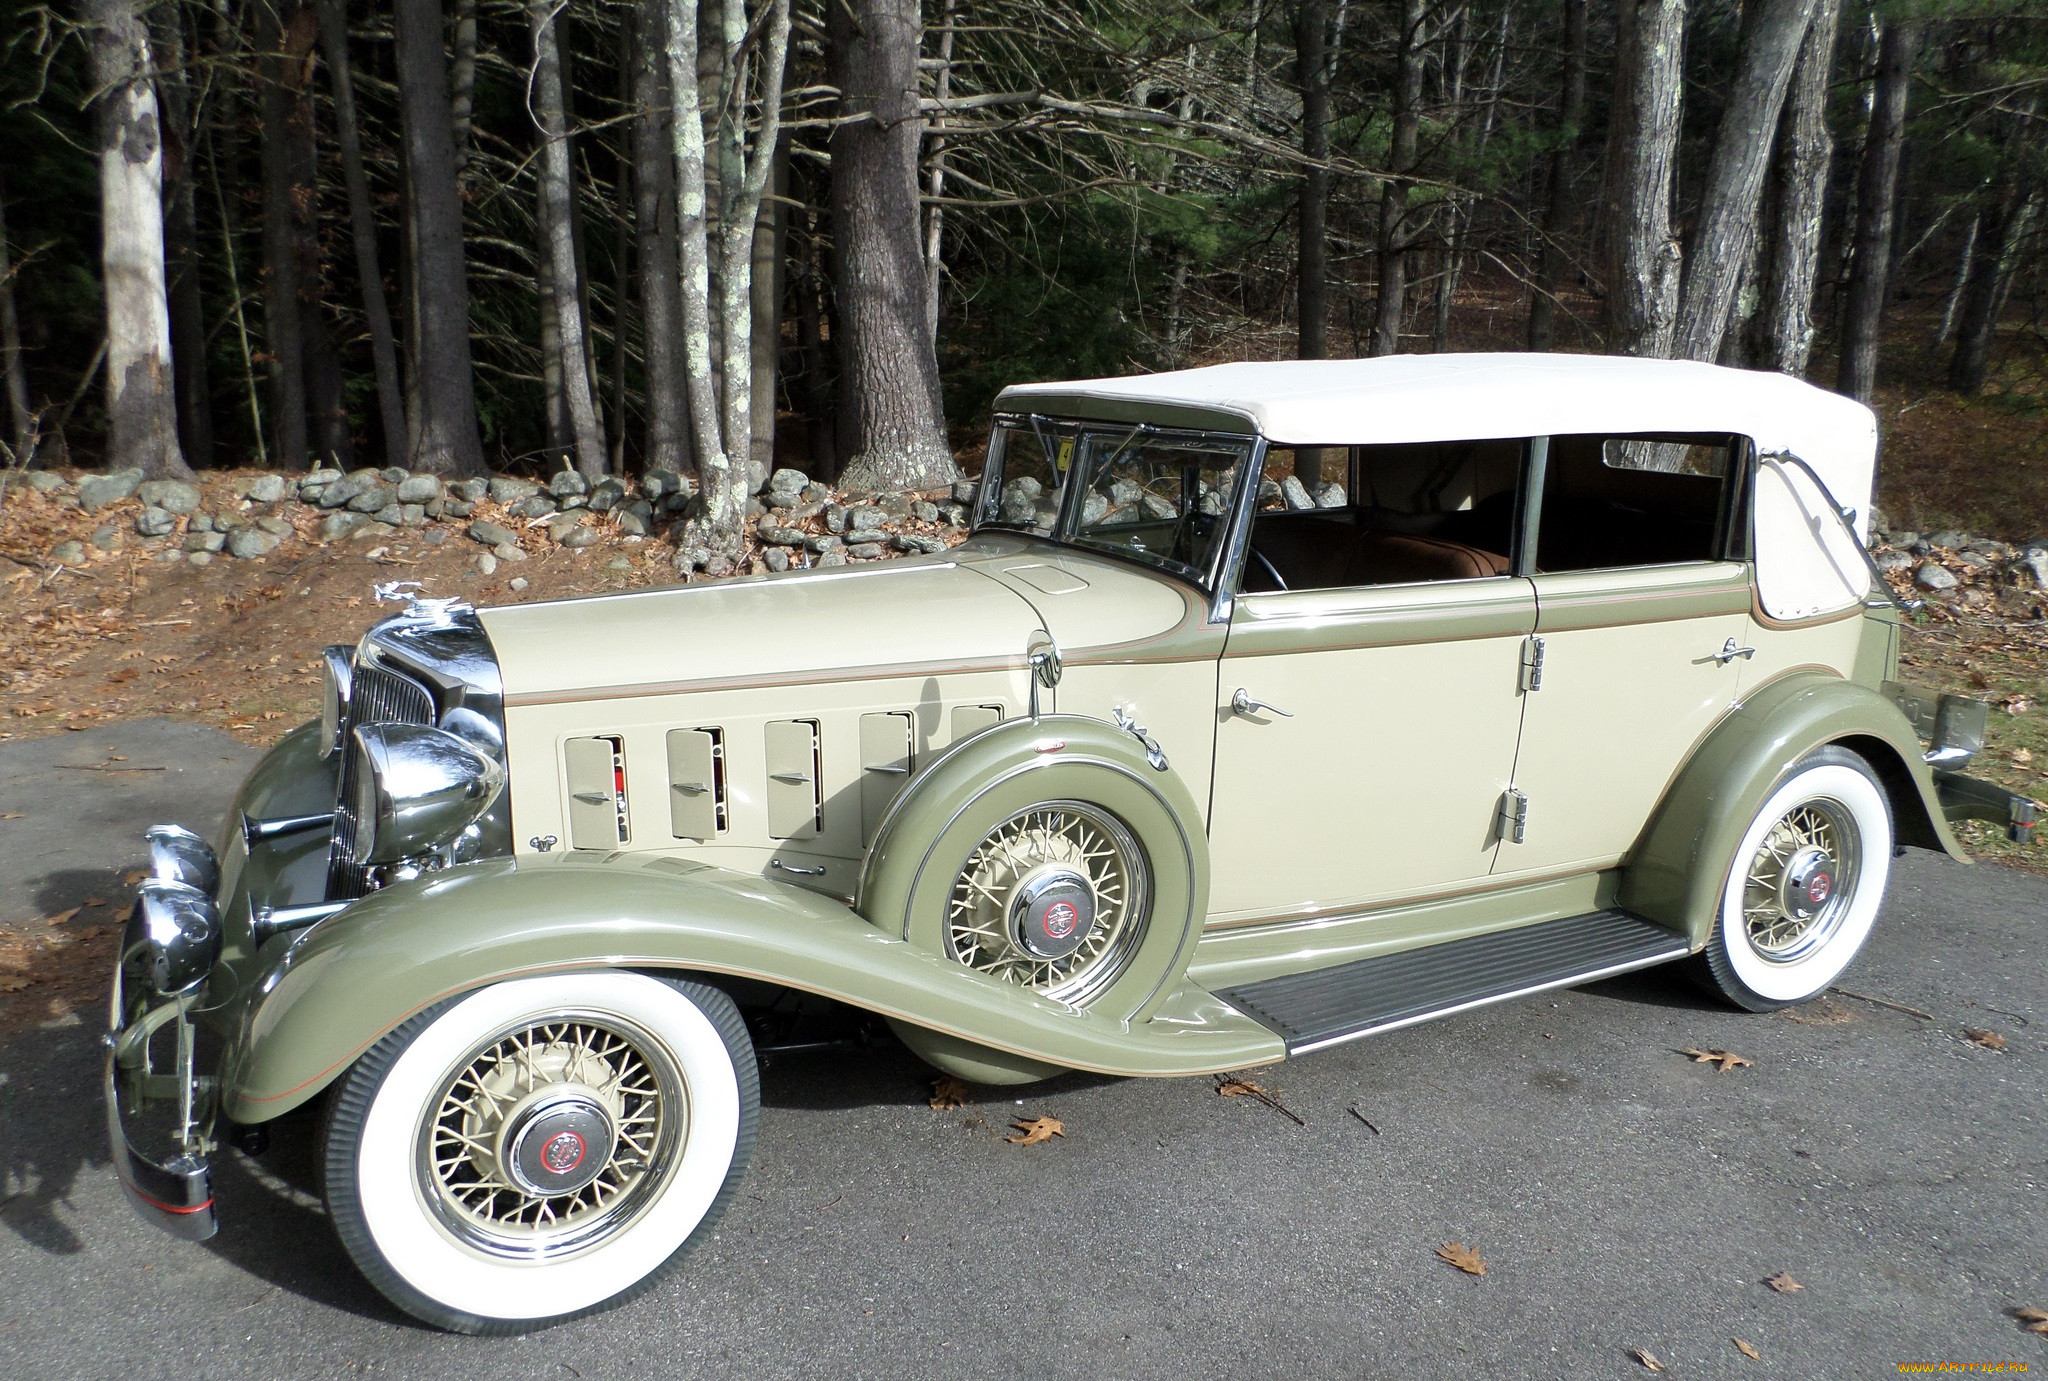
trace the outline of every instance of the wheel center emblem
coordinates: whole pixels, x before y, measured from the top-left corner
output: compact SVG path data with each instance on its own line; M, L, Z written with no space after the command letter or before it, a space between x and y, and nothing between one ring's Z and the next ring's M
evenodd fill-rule
M1063 940L1072 934L1078 925L1080 919L1078 910L1071 902L1059 901L1048 907L1044 914L1043 924L1046 935L1056 940Z
M1826 902L1832 888L1832 880L1829 874L1817 871L1808 881L1807 890L1810 900L1817 905Z
M552 1137L543 1148L542 1161L548 1171L555 1174L567 1174L581 1164L587 1152L587 1147L583 1137L574 1131L564 1130Z

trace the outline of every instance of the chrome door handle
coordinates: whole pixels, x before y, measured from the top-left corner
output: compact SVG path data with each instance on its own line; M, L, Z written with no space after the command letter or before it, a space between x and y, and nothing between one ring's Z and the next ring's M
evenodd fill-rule
M1736 639L1731 636L1726 641L1720 651L1714 655L1713 659L1724 665L1738 658L1748 659L1753 657L1757 648L1738 646Z
M778 858L771 860L771 868L795 874L807 876L823 876L827 870L824 866L812 867L804 867L784 863Z
M1282 717L1293 717L1291 713L1253 698L1245 688L1240 687L1234 693L1230 702L1232 711L1237 715L1246 716L1263 713L1273 714Z

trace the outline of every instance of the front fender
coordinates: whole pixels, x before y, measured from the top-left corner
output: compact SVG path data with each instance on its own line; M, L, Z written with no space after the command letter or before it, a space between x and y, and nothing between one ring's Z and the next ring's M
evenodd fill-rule
M1758 690L1718 725L1680 773L1624 867L1620 905L1687 934L1695 950L1707 943L1735 850L1757 810L1789 768L1823 745L1838 744L1862 754L1879 774L1890 795L1900 842L1941 850L1968 862L1945 822L1934 779L1912 724L1892 701L1863 683L1815 672L1790 674Z
M571 854L488 861L440 871L374 893L305 933L262 972L223 1067L224 1112L237 1123L265 1122L311 1099L389 1030L441 999L502 980L560 970L597 967L664 969L750 978L817 994L1027 1059L1114 1075L1164 1075L1214 1072L1281 1058L1285 1051L1273 1034L1203 993L1188 993L1166 1020L1132 1023L1062 1005L921 950L874 927L843 904L799 888L658 854Z

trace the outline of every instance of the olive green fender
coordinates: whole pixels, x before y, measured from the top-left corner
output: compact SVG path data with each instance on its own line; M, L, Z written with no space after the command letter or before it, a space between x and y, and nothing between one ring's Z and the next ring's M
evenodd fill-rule
M1193 802L1168 773L1134 786L1134 772L1151 772L1138 745L1107 725L1070 716L990 730L956 747L906 785L906 798L879 839L919 862L906 873L886 858L873 865L863 901L890 922L879 926L839 901L794 886L653 852L540 854L453 867L383 888L287 942L272 941L249 981L222 1068L223 1111L241 1124L267 1121L312 1098L389 1030L445 998L503 980L563 970L622 967L750 978L813 993L878 1013L906 1031L933 1033L935 1050L956 1050L967 1069L987 1060L990 1075L1065 1067L1117 1075L1178 1075L1221 1071L1282 1058L1279 1038L1181 977L1206 901L1206 870ZM1096 789L1088 798L1120 813L1154 857L1155 922L1119 981L1088 1007L1070 1006L970 969L905 935L905 925L931 867L953 880L941 848L916 830L927 809L952 822L961 809L1001 810L1022 781L1060 793ZM985 773L979 794L961 783Z
M1627 909L1686 933L1696 951L1708 941L1734 853L1756 812L1789 768L1820 747L1835 743L1861 754L1875 768L1890 797L1899 843L1944 851L1967 862L1947 825L1916 730L1892 701L1867 685L1816 671L1787 675L1759 689L1719 723L1682 770L1624 866L1619 902Z

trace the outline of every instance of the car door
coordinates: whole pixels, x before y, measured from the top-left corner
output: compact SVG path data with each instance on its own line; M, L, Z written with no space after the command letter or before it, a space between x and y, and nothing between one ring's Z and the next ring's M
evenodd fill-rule
M1684 761L1737 699L1752 594L1748 570L1740 561L1720 560L1733 519L1728 477L1740 462L1742 442L1734 438L1558 437L1549 441L1534 550L1537 615L1530 659L1534 666L1506 813L1511 820L1493 870L1504 877L1583 871L1611 866L1624 858Z
M1524 641L1533 629L1537 606L1528 580L1500 576L1426 583L1243 594L1236 600L1219 674L1211 832L1211 924L1243 925L1337 914L1458 888L1487 877L1496 849L1494 810L1509 782L1519 727L1518 666Z

